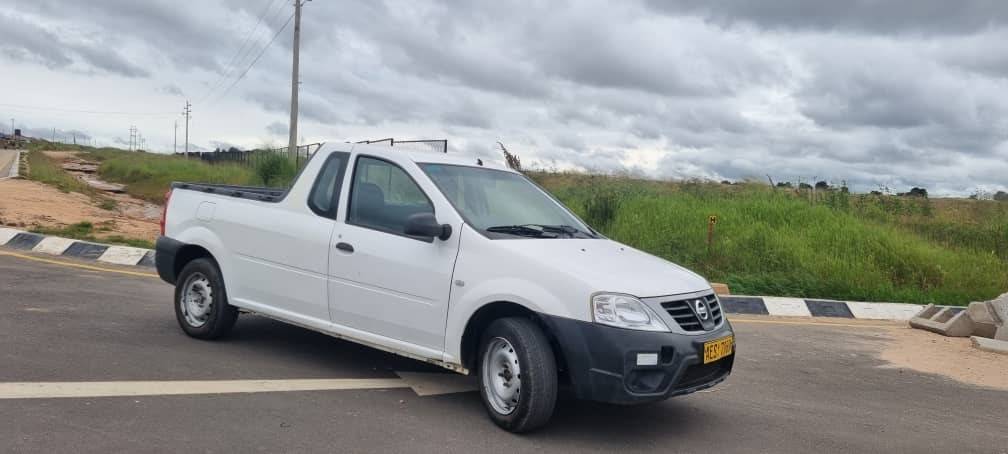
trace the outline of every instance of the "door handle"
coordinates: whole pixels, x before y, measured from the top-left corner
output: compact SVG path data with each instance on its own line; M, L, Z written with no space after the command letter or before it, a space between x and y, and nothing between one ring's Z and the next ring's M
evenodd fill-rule
M353 246L347 243L343 242L338 242L335 247L340 250L348 253L352 253L355 251L354 250Z

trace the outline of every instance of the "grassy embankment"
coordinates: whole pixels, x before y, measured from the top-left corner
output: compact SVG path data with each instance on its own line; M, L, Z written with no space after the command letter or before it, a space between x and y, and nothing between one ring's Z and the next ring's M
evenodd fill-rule
M105 149L89 151L82 158L100 162L99 177L107 181L125 184L127 193L140 198L162 204L166 192L173 181L200 182L237 185L258 185L262 182L253 169L232 164L208 164L197 159L188 159L178 156L147 153L135 153Z
M533 173L532 177L609 237L694 269L714 281L727 282L734 293L859 300L962 305L975 300L989 299L1008 290L1008 203L959 199L924 199L820 191L814 202L807 193L771 188L759 184L723 185L712 183L673 183L560 173ZM708 216L718 215L712 246L707 247Z

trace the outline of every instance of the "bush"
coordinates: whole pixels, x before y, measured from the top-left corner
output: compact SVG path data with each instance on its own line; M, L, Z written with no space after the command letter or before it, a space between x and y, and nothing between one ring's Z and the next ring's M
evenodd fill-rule
M291 181L296 173L296 169L294 164L289 158L284 155L275 153L270 153L257 161L255 168L255 172L265 186L281 186L285 185Z

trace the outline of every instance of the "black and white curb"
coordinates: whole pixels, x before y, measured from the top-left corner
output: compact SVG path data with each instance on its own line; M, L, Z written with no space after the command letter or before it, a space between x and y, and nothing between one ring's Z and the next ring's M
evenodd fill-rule
M10 228L0 227L0 245L8 248L96 261L118 265L150 267L155 267L154 257L155 252L149 249L124 246L114 246L33 233Z
M880 320L908 320L923 310L924 305L899 303L877 303L782 297L723 295L719 299L726 313L794 317L825 317ZM32 233L10 228L0 227L0 246L41 253L85 259L119 265L154 267L155 251L147 249L123 246L113 246ZM953 311L964 310L956 306Z
M920 312L926 306L917 304L895 303L877 303L782 297L775 297L723 295L718 297L727 313L740 314L805 317L828 317L858 319L887 320L908 320ZM961 310L964 308L954 308L954 310Z

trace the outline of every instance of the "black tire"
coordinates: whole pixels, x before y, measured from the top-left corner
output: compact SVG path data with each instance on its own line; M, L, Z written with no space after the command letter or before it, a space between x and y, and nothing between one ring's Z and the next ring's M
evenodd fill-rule
M543 426L550 420L557 400L557 366L553 350L546 336L537 324L526 318L510 317L496 320L483 333L480 344L477 373L479 377L481 397L491 419L500 427L511 432L518 433L530 431ZM488 389L488 379L496 380L493 376L502 377L501 380L520 380L517 401L509 412L504 413L495 408L495 404L491 401L494 391ZM505 340L513 350L518 362L520 374L508 378L489 372L494 366L488 367L484 362L494 363L498 362L493 354L487 354L490 348L508 350L499 340Z
M238 313L237 308L228 304L227 293L219 270L215 262L208 258L200 258L191 261L184 267L177 278L173 305L178 323L184 332L191 337L208 340L219 338L228 334L237 319ZM195 282L206 292L202 294L202 302L209 303L208 310L202 311L204 305L200 305L196 310L190 313L184 307L191 307L184 304L182 299L186 296L189 286ZM197 311L200 316L196 316Z

